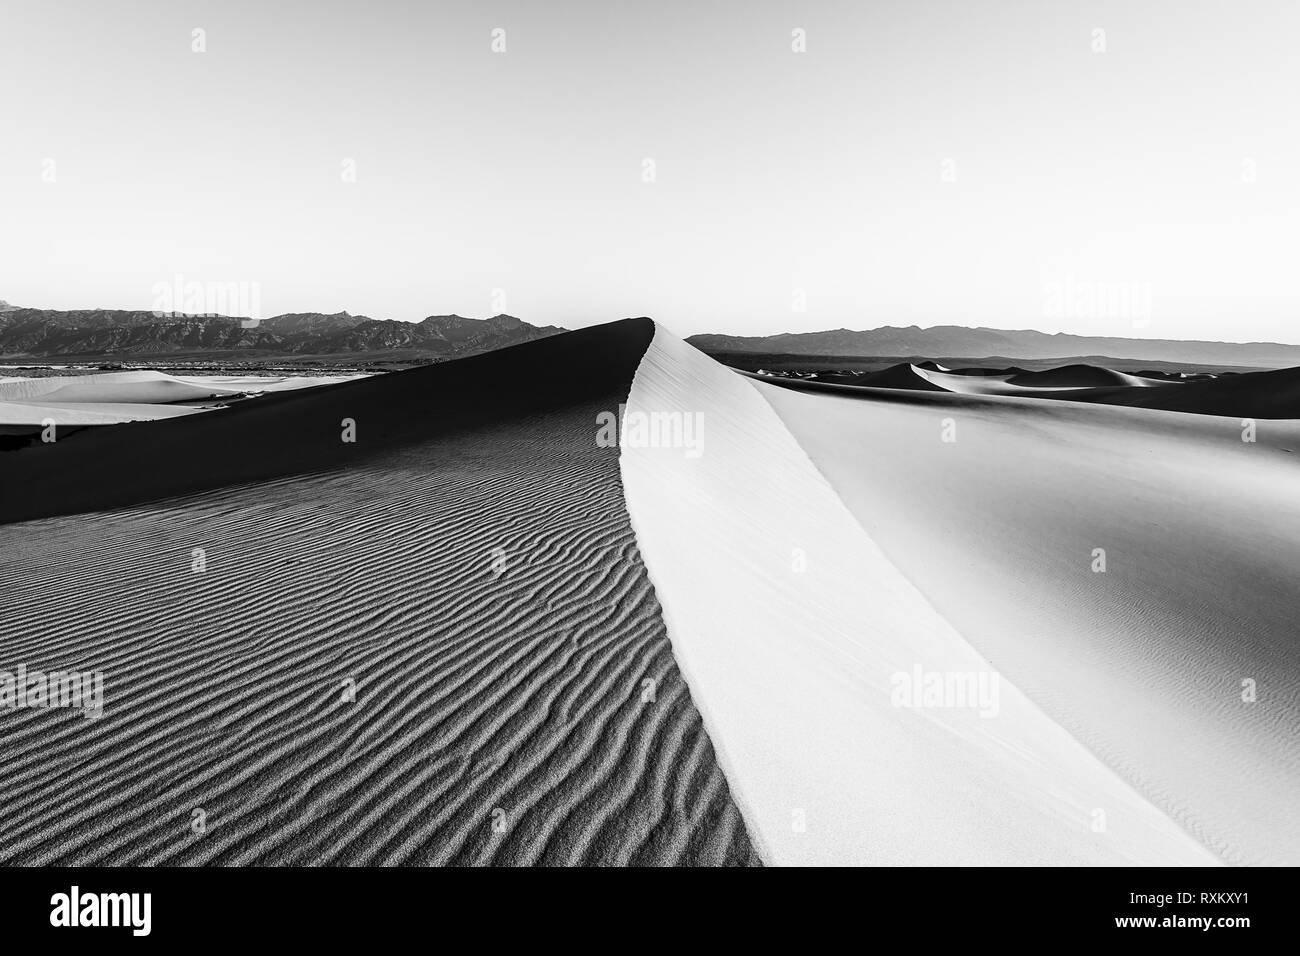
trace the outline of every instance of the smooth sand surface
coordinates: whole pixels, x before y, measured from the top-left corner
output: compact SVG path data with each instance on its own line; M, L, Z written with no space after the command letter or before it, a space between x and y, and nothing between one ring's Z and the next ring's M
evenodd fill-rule
M1040 373L1010 372L1000 375L972 375L927 369L916 364L913 369L918 376L947 391L963 394L997 394L1021 397L1068 397L1064 393L1078 390L1120 386L1144 388L1183 383L1151 379L1091 366L1076 366ZM1073 376L1066 372L1077 372Z
M996 717L981 717L976 709L909 709L893 705L894 676L912 670L989 674L996 670L904 575L862 528L755 386L659 328L633 383L627 415L702 414L702 454L691 458L681 448L623 447L622 469L633 526L664 613L673 647L751 833L766 861L785 864L1203 864L1216 862L1214 856L1039 708L1002 675ZM811 404L825 399L788 393Z
M813 393L756 384L878 546L951 624L1052 718L1170 819L1228 863L1300 864L1300 747L1300 642L1295 635L1300 608L1300 421L1258 421L1255 443L1244 442L1241 420L1054 401L899 392ZM1244 680L1255 681L1257 701L1242 701ZM1104 549L1105 571L1098 573L1096 549Z
M365 377L360 375L311 376L181 376L150 370L133 370L98 374L0 378L0 401L23 401L38 400L45 403L129 403L162 404L313 387Z
M241 389L193 380L188 381L160 372L142 370L83 375L13 378L0 381L0 401L8 400L19 401L37 400L46 403L132 403L159 404L240 394Z
M314 387L370 377L368 373L345 373L313 376L301 375L255 375L233 376L222 375L204 376L170 376L176 381L202 388L234 389L246 393L256 393L275 392Z
M107 425L177 417L207 410L170 403L242 398L249 395L294 390L353 380L361 375L321 376L177 376L155 371L143 370L99 374L0 378L0 426L27 426L53 422L58 425Z
M0 426L39 426L49 423L70 426L107 425L174 418L200 413L203 409L183 406L101 402L89 403L57 403L0 401Z
M5 455L0 500L6 519L64 513L0 527L0 668L104 670L104 716L56 710L0 711L0 860L24 864L759 863L678 668L625 510L617 449L597 446L595 416L622 403L652 330L645 319L577 332L446 365L263 399L216 415L111 429ZM358 442L340 447L339 419L349 413L358 421Z

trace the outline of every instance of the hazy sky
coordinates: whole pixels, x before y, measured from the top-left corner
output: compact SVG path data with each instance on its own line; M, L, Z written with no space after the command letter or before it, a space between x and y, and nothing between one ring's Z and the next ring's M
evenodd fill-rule
M0 50L0 300L51 308L156 308L159 283L241 283L264 317L286 311L339 311L410 320L445 311L480 317L504 310L536 323L574 326L650 314L680 334L946 323L1152 337L1300 341L1300 292L1295 277L1300 236L1300 5L1292 0L841 2L595 2L187 2L4 0ZM493 52L493 30L504 30L505 52Z

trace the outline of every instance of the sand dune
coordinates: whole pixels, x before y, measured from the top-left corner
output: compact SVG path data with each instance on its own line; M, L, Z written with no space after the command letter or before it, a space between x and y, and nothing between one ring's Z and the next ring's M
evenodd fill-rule
M49 423L79 427L177 418L220 406L220 399L242 399L249 395L300 389L350 380L359 376L196 376L184 377L149 371L109 372L103 375L53 376L34 378L0 377L0 427L7 435ZM199 406L206 399L215 399L212 406ZM173 405L178 402L189 402L191 406Z
M241 394L241 389L184 379L154 371L124 371L91 375L26 378L11 378L0 381L0 401L19 401L38 400L48 403L134 403L159 404Z
M203 411L206 407L184 406L173 403L242 398L249 395L311 387L349 380L360 376L271 377L241 376L183 377L152 371L127 371L102 374L24 378L0 378L0 426L34 426L50 422L64 426L96 426L166 419Z
M128 403L161 404L306 388L365 377L357 374L320 376L180 376L149 370L135 370L96 374L65 376L0 378L0 401L40 401L50 403Z
M778 863L968 864L1212 863L1213 855L1022 694L1011 680L1001 679L997 716L987 720L972 709L906 709L894 705L895 676L921 666L927 672L997 675L997 668L948 623L864 532L754 385L659 329L633 383L627 414L703 414L704 454L692 459L679 448L624 447L622 467L633 524L667 621L668 633L732 788L765 859ZM1104 834L1092 829L1099 807L1107 820ZM827 401L821 395L789 394L810 404Z
M915 366L916 373L937 390L939 389L960 394L977 395L1019 395L1023 397L1036 397L1044 394L1044 390L1035 390L1008 383L1009 375L985 375L977 376L958 373L946 373Z
M1157 386L1165 383L1107 369L1088 366L1073 366L1041 373L1008 371L1002 374L974 375L926 369L919 365L913 367L917 375L933 385L959 394L995 394L1025 397L1071 398L1067 393L1120 386L1138 388Z
M988 395L1139 407L1204 415L1267 419L1300 418L1300 368L1224 375L1205 379L1154 379L1091 366L1069 366L1040 373L1019 371L1013 374L975 374L971 371L941 372L919 365L896 365L879 373L859 376L826 375L816 380L750 375L757 379L790 388L827 392L856 387L933 392L944 391L962 395ZM882 394L867 397L885 399Z
M244 393L278 392L338 383L370 377L365 373L339 373L318 376L298 375L256 375L170 376L174 381L195 386L201 389L215 387L219 389L232 389Z
M1127 393L1108 403L1197 414L1266 419L1300 419L1300 367L1229 375L1212 380L1192 381L1137 393Z
M24 863L1192 864L1300 862L1300 828L1288 806L1300 783L1300 652L1294 639L1300 510L1293 502L1300 421L1260 421L1243 443L1243 422L1206 413L1227 403L1287 410L1296 371L1164 384L1030 385L923 364L894 366L871 387L737 375L646 320L628 320L411 372L268 394L215 411L173 419L72 432L58 441L0 453L0 669L104 671L104 716L23 708L0 721L0 861ZM998 689L978 706L899 702L899 677L967 674ZM598 417L623 406L623 448L597 443ZM1186 403L1196 414L1098 404L1106 398ZM651 421L699 442L632 440ZM245 385L173 379L144 389Z
M7 771L0 780L0 860L22 863L405 863L758 863L677 665L625 511L616 448L597 447L595 416L622 403L651 331L643 321L622 323L442 366L267 398L217 414L80 435L59 444L5 454L0 496L5 519L76 513L0 527L0 668L100 668L106 673L103 717L30 709L6 714L0 732ZM358 446L339 446L339 419L350 412L358 421ZM194 571L195 548L204 549L204 570Z
M1007 380L1008 384L1032 388L1091 388L1120 386L1143 387L1161 386L1163 382L1096 366L1075 364L1038 372L1022 371L1011 375Z
M1300 863L1300 822L1294 814L1294 794L1300 791L1300 651L1293 624L1300 613L1300 511L1294 491L1300 478L1300 422L1260 422L1255 443L1246 442L1238 419L1046 401L896 392L816 394L757 384L875 542L953 626L1051 717L1149 801L1227 863ZM1244 680L1255 682L1257 701L1243 702ZM1105 571L1093 570L1102 548ZM946 422L956 440L942 440Z
M941 387L933 383L917 367L907 363L901 363L880 371L861 375L853 384L865 386L887 388L907 388L925 390L936 390Z

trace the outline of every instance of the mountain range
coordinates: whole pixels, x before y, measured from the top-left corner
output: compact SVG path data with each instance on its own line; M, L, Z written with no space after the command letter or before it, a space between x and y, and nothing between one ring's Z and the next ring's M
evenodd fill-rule
M411 353L428 360L470 355L564 332L556 326L539 327L505 314L482 320L452 315L430 316L418 323L376 319L346 313L289 313L259 321L221 316L195 316L127 310L86 310L60 311L14 307L0 301L0 356L7 359L129 357L205 358L215 353L250 357Z
M938 326L929 328L889 326L859 331L844 329L752 337L701 333L686 340L710 355L761 353L839 358L882 356L948 357L981 358L996 356L1017 359L1048 359L1090 356L1222 366L1292 367L1300 365L1300 345L1261 342L1241 343L1083 336L1061 333L1051 334L1030 330L1003 330L980 327Z
M484 352L564 332L559 326L534 326L504 313L484 320L452 315L434 315L414 323L347 313L286 313L263 320L104 309L63 311L17 307L0 300L0 360L50 359L89 360L117 357L136 359L251 359L326 357L393 358L416 361L436 361ZM1084 356L1197 365L1271 368L1300 366L1300 345L1263 342L1241 343L1105 337L959 326L887 327L859 331L842 329L752 337L720 334L697 334L686 341L712 356L778 355L841 359L870 357L1060 359Z

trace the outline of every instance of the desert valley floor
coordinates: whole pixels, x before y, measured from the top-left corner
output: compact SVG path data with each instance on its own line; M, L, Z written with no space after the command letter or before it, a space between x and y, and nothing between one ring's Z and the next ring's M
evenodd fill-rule
M459 361L348 381L288 383L248 401L223 400L249 386L142 374L57 386L0 380L0 419L22 440L0 454L0 672L102 671L103 715L51 708L0 709L0 862L75 864L1300 864L1300 640L1300 505L1296 370L1173 385L1116 379L979 380L913 365L893 387L822 385L733 372L644 318L559 335ZM978 706L900 704L898 687L912 675L974 675L997 692ZM20 438L44 420L69 430L53 443ZM620 441L600 440L612 414Z

